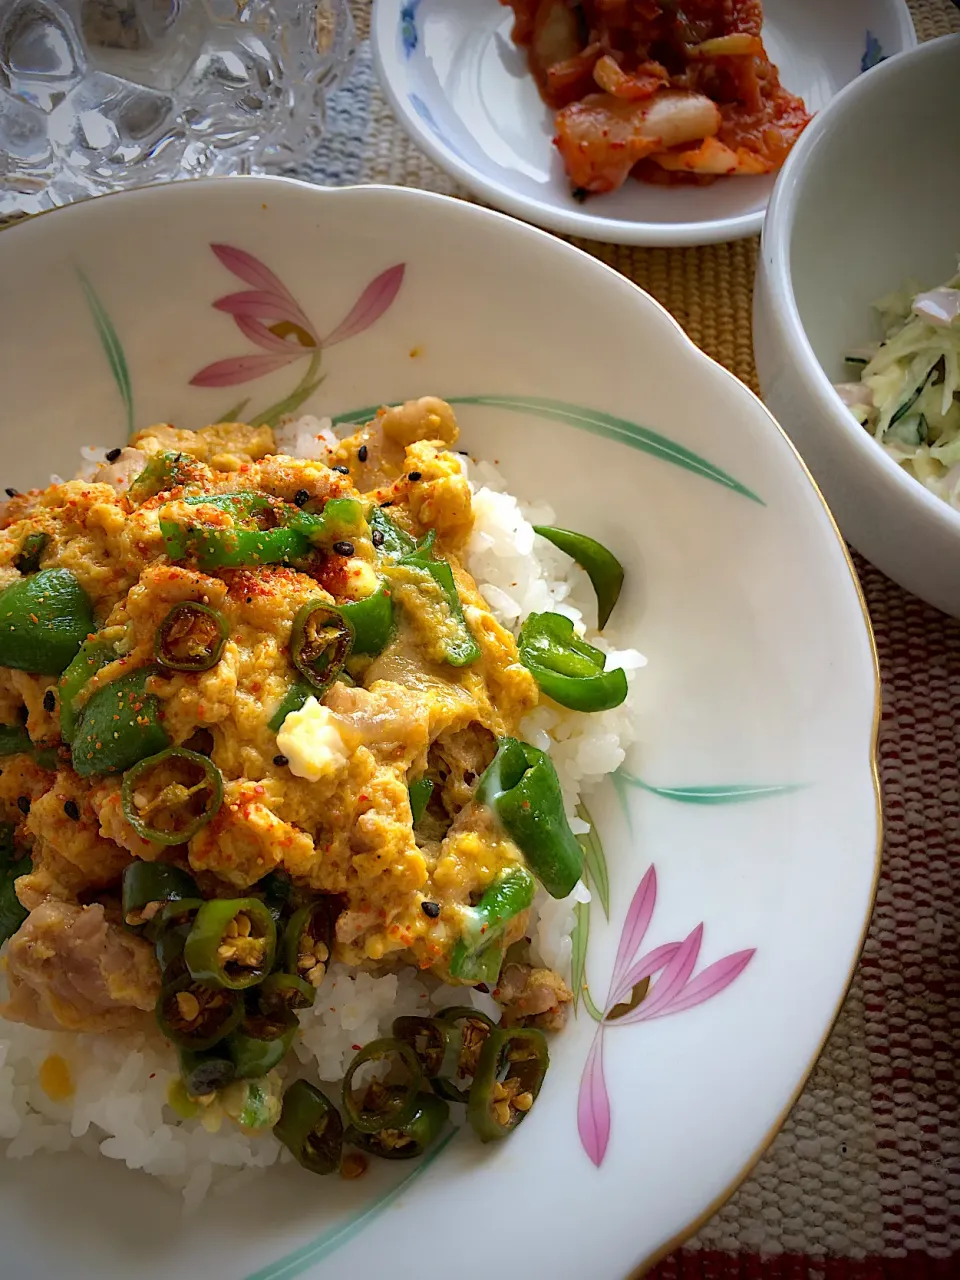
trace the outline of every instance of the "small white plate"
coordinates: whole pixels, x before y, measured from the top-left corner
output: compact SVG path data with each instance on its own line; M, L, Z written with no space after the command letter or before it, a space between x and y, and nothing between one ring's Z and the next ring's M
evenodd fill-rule
M554 231L613 243L669 246L710 243L758 234L776 177L723 179L707 187L658 188L629 179L620 191L579 204L573 197L559 156L552 145L553 113L542 101L527 67L525 52L511 43L512 10L493 0L374 0L372 45L382 82L401 124L431 158L478 197L507 212ZM810 111L820 110L841 88L879 59L916 46L916 36L905 0L778 0L765 0L764 38L786 88L802 96Z

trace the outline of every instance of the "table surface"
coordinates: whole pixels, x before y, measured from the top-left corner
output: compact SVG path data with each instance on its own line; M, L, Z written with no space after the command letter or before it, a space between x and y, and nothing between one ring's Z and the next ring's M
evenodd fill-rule
M960 904L960 796L960 625L902 591L864 560L856 560L875 630L883 681L883 714L880 755L886 829L883 868L872 927L846 1004L816 1068L781 1132L736 1194L684 1247L657 1267L654 1280L956 1280L960 1277ZM650 292L674 314L696 343L756 390L751 338L751 298L758 243L757 239L700 248L647 250L584 242L576 243ZM332 101L328 136L308 173L323 183L390 182L471 198L422 154L400 129L377 85L366 46L349 83ZM909 0L919 38L926 39L960 30L960 13L950 0ZM368 30L369 0L353 0L361 35Z

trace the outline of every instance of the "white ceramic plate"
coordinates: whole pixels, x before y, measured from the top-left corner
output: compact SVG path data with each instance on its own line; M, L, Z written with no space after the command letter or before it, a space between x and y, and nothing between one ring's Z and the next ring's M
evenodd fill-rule
M621 191L580 204L572 197L559 155L552 146L553 114L542 102L527 68L525 53L511 43L512 11L495 0L375 0L371 40L380 75L396 114L408 133L437 163L479 197L508 212L555 231L615 243L647 245L705 244L759 233L775 177L726 179L705 187L659 188L629 179ZM866 66L917 43L905 0L764 0L764 38L784 84L815 112Z
M24 1280L57 1275L168 1280L171 1275L291 1280L323 1262L324 1276L420 1278L454 1257L459 1280L583 1277L617 1280L687 1232L733 1188L772 1136L810 1070L845 993L871 910L880 836L874 753L879 696L874 654L857 584L833 522L793 449L756 397L696 349L660 306L617 274L552 237L471 205L411 191L371 188L332 191L271 179L224 179L149 189L78 204L0 234L0 386L4 387L4 483L23 488L73 468L80 443L121 443L131 422L199 426L236 408L249 418L323 376L304 409L349 418L361 407L433 391L458 400L466 448L497 461L517 494L550 499L563 523L605 540L627 566L620 632L645 653L640 740L617 777L588 798L610 885L594 852L595 885L578 1016L552 1046L553 1063L537 1108L514 1138L491 1150L462 1132L421 1164L379 1167L355 1184L284 1168L181 1223L178 1203L150 1179L105 1159L50 1157L0 1165L0 1223L5 1273ZM288 287L323 344L257 351L215 301L245 284L273 289ZM642 977L642 957L657 951L653 988L634 1019L595 1021L619 999L612 977L619 949L625 987ZM289 357L243 385L195 386L197 371L221 360L220 383L242 372L236 357Z

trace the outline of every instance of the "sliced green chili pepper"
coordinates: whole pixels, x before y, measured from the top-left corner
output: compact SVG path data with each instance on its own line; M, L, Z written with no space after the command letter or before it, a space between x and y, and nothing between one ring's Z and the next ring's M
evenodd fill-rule
M192 507L211 507L227 516L230 523L205 523L200 516L184 523L161 514L159 522L167 555L174 561L194 557L204 570L285 562L302 559L310 552L313 535L320 535L325 528L322 517L310 515L277 499L261 493L240 492L221 494L205 494L184 498L185 505Z
M324 1175L335 1171L339 1168L343 1139L343 1123L337 1108L321 1091L301 1078L290 1085L284 1095L281 1114L272 1131L301 1165L313 1173Z
M58 767L58 759L56 750L36 746L30 738L25 728L20 725L0 725L0 757L22 754L28 755L43 768L55 771Z
M160 720L160 701L155 695L146 693L146 683L154 673L153 668L139 668L102 687L92 694L82 711L72 745L73 768L81 777L122 772L146 757L156 754L170 745L170 739Z
M604 711L620 705L627 696L628 686L625 672L620 667L604 671L605 654L576 636L572 621L563 615L548 612L530 614L521 627L518 645L520 660L533 675L542 691L560 705L579 711L590 712Z
M509 922L532 904L535 891L534 879L523 867L516 867L501 872L485 890L477 906L463 909L464 924L461 937L454 947L449 964L450 976L463 982L494 984L498 978L504 955L504 933Z
M588 574L597 598L598 616L598 630L603 629L619 598L624 578L624 570L617 558L602 544L587 535L551 526L533 526L535 532L569 555Z
M317 898L297 910L291 918L284 932L280 952L284 972L303 976L315 986L319 986L332 951L335 922L342 908L342 900L333 894Z
M510 1134L529 1112L537 1098L549 1064L549 1055L546 1038L541 1031L531 1028L503 1029L497 1028L490 1033L481 1049L468 1100L467 1119L482 1142L502 1139Z
M226 1048L234 1064L236 1077L246 1079L264 1076L285 1058L300 1024L292 1012L279 1013L247 1012L240 1024L227 1037Z
M373 1040L359 1051L351 1062L343 1079L342 1092L344 1108L354 1128L363 1133L374 1133L386 1128L398 1128L411 1121L417 1109L418 1091L423 1075L417 1055L409 1044L394 1037ZM404 1085L391 1084L388 1089L376 1079L363 1089L362 1097L358 1098L352 1088L353 1077L364 1064L383 1061L389 1059L398 1060L407 1073L408 1079Z
M481 777L476 796L478 801L489 806L506 832L518 847L530 869L552 897L561 898L568 896L582 875L583 852L567 821L558 777L549 756L533 747L510 737L499 740L496 756Z
M68 744L72 743L82 712L77 706L78 695L92 677L105 666L116 659L117 655L114 646L94 635L87 638L74 658L61 675L59 682L60 719L61 735Z
M152 842L167 845L184 844L216 815L223 802L223 779L220 770L207 757L184 748L169 748L140 761L124 774L121 791L123 813L140 836Z
M451 1024L459 1034L459 1052L455 1070L448 1075L440 1075L430 1081L435 1092L449 1101L466 1103L470 1086L462 1087L456 1082L471 1080L475 1073L481 1048L490 1032L496 1025L490 1017L480 1011L469 1006L457 1006L444 1009L437 1015L440 1021Z
M434 782L429 778L424 776L410 783L408 787L413 826L417 825L424 813L434 790Z
M198 912L184 948L184 959L192 978L216 988L225 988L237 991L256 985L271 971L276 948L276 925L266 905L257 898L239 899L217 899L205 902Z
M220 1089L231 1082L235 1077L234 1063L223 1046L218 1044L210 1049L199 1051L184 1048L179 1051L180 1074L187 1093L191 1098L203 1097Z
M443 630L443 647L445 660L452 666L463 667L478 661L481 656L481 651L465 619L461 602L450 565L444 560L433 557L433 548L436 538L436 531L431 529L414 552L403 557L399 562L400 566L419 571L427 575L439 589L448 620Z
M291 684L276 710L268 722L268 727L275 733L279 731L287 715L300 709L309 697L314 696L316 691L313 685L304 679L298 677Z
M430 1080L441 1076L448 1077L454 1074L459 1060L461 1044L460 1030L455 1024L436 1018L411 1015L404 1015L395 1019L392 1028L393 1036L410 1044L417 1056L424 1074Z
M382 580L377 591L364 599L345 602L334 606L336 610L349 624L353 633L352 653L359 655L377 656L385 648L392 634L394 614L390 591Z
M182 899L199 900L199 891L194 880L187 872L170 863L150 862L138 859L124 869L122 884L122 911L124 920L129 927L138 928L161 913L162 908L169 903L179 903Z
M268 1013L295 1012L312 1006L316 996L316 988L307 980L293 973L277 972L266 977L258 990L260 1009Z
M22 543L19 551L13 562L15 568L24 575L36 573L40 567L40 559L49 541L48 534L41 532L27 534Z
M213 987L195 979L188 973L179 975L164 985L156 1002L156 1018L161 1031L174 1045L199 1051L211 1048L239 1024L244 1014L243 999L236 991Z
M154 938L154 948L157 961L164 982L171 981L186 971L182 959L185 942L192 926L192 920L179 923L162 923L157 927Z
M293 885L287 876L277 872L271 872L257 883L255 887L258 896L262 895L264 901L278 926L283 915L290 905L293 894Z
M323 692L331 685L349 657L353 643L353 628L337 609L320 600L310 600L301 606L294 618L291 633L291 655L294 665L316 691Z
M0 665L38 674L60 675L76 655L94 624L91 602L76 576L66 569L45 569L13 583L0 594Z
M14 886L16 879L32 871L32 860L29 853L17 848L14 841L14 825L3 822L0 826L0 945L17 932L28 913L17 897Z
M447 1123L449 1116L449 1107L443 1099L430 1093L422 1092L416 1096L413 1115L406 1123L389 1127L374 1133L361 1132L351 1125L345 1136L346 1141L370 1154L386 1159L408 1159L420 1156L437 1138Z
M380 556L386 559L395 561L416 552L416 541L395 523L379 506L374 506L370 511L367 518L373 542Z
M190 455L169 451L162 451L152 456L129 486L127 493L130 500L136 504L140 504L162 492L166 491L189 481L196 466L196 460Z
M221 613L201 603L185 601L173 606L162 622L155 638L154 654L158 663L169 670L195 672L211 669L220 659L228 634L227 623Z

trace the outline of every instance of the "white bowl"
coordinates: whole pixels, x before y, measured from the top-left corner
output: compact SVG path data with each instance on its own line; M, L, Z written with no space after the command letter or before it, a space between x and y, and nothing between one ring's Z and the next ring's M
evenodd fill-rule
M380 77L401 124L431 158L480 198L508 212L554 231L607 242L644 245L706 244L757 234L774 184L774 177L726 179L705 187L657 187L629 179L620 191L579 203L573 198L561 160L552 144L554 113L541 101L524 55L509 39L514 15L497 0L375 0L371 36ZM770 56L779 67L783 84L816 112L877 57L893 55L917 43L905 0L765 0L763 33Z
M55 1156L0 1163L0 1222L4 1273L24 1280L79 1272L106 1280L168 1280L169 1275L289 1279L323 1262L324 1277L420 1277L451 1257L462 1280L488 1280L491 1255L483 1233L496 1220L496 1272L506 1280L541 1275L615 1280L668 1247L732 1190L774 1134L812 1066L848 986L870 914L878 865L879 815L874 756L879 700L875 659L858 586L832 520L791 445L753 394L695 348L657 302L593 259L546 234L465 203L388 187L333 190L253 177L181 183L87 201L0 233L0 382L4 397L5 483L23 488L74 468L79 443L120 444L131 421L199 426L237 406L247 418L323 375L303 410L350 419L360 407L433 391L458 400L465 448L497 461L515 493L552 502L561 523L604 539L626 564L626 587L614 618L620 638L645 651L639 740L620 773L587 800L609 869L609 920L600 890L590 908L586 971L595 1003L605 1009L615 954L639 886L652 913L626 952L687 940L687 961L706 922L693 975L732 955L747 967L715 997L668 1018L596 1024L586 1006L553 1045L551 1070L534 1113L508 1142L483 1149L466 1131L424 1163L381 1164L357 1183L276 1168L182 1223L177 1198L116 1160ZM314 334L331 336L319 348L290 345L291 363L237 387L190 382L207 364L257 354L216 300L245 283L276 290L269 270L293 293Z
M847 379L841 353L881 335L871 302L914 279L924 285L941 284L955 273L960 241L960 167L957 162L956 128L960 113L960 35L927 43L886 63L847 88L809 126L788 159L771 201L764 227L754 306L754 345L762 395L802 453L832 508L847 540L898 584L947 612L960 617L960 514L903 471L850 415L831 384Z

